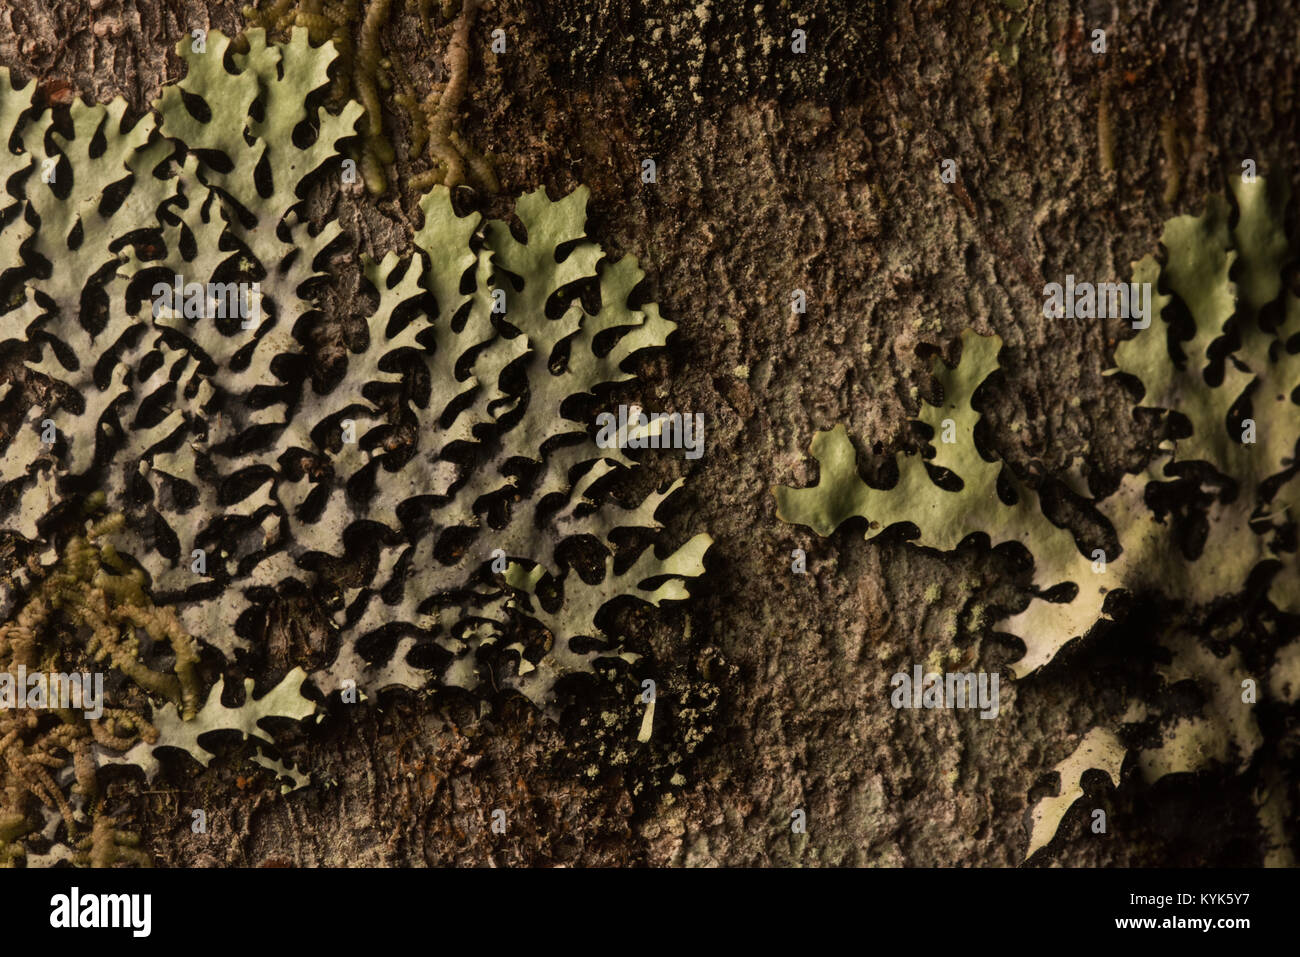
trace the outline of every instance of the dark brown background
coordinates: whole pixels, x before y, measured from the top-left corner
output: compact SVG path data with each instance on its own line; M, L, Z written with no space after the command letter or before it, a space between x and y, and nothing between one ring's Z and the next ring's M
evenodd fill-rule
M639 713L626 688L579 681L558 721L508 699L398 697L333 715L295 751L321 783L285 798L251 766L221 761L204 774L177 764L131 812L160 862L179 864L1019 864L1026 846L1029 797L1091 724L1119 713L1127 673L1122 635L1070 654L1031 680L1003 686L1001 718L982 722L974 712L896 712L887 705L889 674L932 658L998 671L1016 649L967 626L977 606L1011 595L1011 564L976 546L951 559L862 540L863 525L848 525L826 541L775 520L771 485L810 483L816 471L804 453L815 431L846 422L869 477L882 475L883 454L917 446L908 424L929 384L918 344L952 350L964 328L1003 336L1005 374L990 396L991 442L1023 475L1061 470L1077 454L1112 472L1140 461L1144 444L1119 383L1102 378L1120 323L1042 319L1043 277L1127 277L1129 262L1154 249L1165 218L1193 209L1249 156L1271 177L1296 169L1295 73L1300 43L1295 3L1087 3L1032 0L1019 12L1010 3L650 2L494 0L474 27L475 50L486 52L492 28L507 30L508 53L478 55L462 128L470 141L493 153L504 190L481 205L500 216L514 195L544 184L554 198L585 182L592 190L590 233L612 253L639 256L664 315L680 324L670 350L643 364L647 405L706 413L708 450L697 463L670 454L649 460L650 479L688 478L669 532L679 540L703 528L717 540L695 602L673 610L633 640L662 696L652 745L635 750ZM160 0L0 0L0 63L49 85L144 108L181 70L174 43L196 27L239 29L237 4ZM1156 788L1099 789L1090 805L1109 809L1110 834L1093 836L1077 808L1049 859L1071 864L1259 862L1245 786L1213 777ZM416 205L408 193L378 202L322 184L312 198L317 217L333 210L365 253L405 248ZM431 39L417 31L411 3L397 0L384 43L425 81L438 77L447 28ZM321 338L326 352L350 328L357 270L339 268ZM1100 169L1099 130L1111 126L1114 172ZM271 633L272 666L284 667L294 643ZM939 182L940 158L958 159L959 186ZM492 807L508 811L507 836L486 829ZM190 834L191 808L207 809L209 834ZM809 575L789 573L793 547L807 549ZM399 179L424 167L407 159L398 122ZM789 53L789 31L808 30L808 54ZM790 834L791 809L807 810L809 835ZM1089 51L1092 28L1108 29L1108 54ZM791 289L808 291L807 315L791 315ZM656 158L659 183L640 183L642 158ZM1166 124L1180 145L1170 161L1161 139ZM1172 204L1163 197L1172 175L1181 181Z

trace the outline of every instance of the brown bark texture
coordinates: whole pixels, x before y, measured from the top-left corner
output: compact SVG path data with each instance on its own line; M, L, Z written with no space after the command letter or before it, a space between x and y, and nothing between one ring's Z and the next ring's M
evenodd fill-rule
M692 600L660 613L635 639L661 695L653 740L623 766L609 756L636 738L640 712L627 689L574 681L555 716L503 695L391 694L365 708L337 709L289 748L317 782L288 796L238 762L172 766L122 820L142 833L157 863L179 865L1020 865L1028 840L1028 810L1084 731L1116 715L1127 670L1123 641L1116 637L1003 689L1000 720L945 710L898 713L888 705L889 674L954 647L969 670L1004 671L1016 648L967 624L972 603L1012 602L1025 568L978 543L945 557L894 541L869 543L853 521L826 539L777 520L771 487L816 481L808 446L815 432L845 423L868 480L884 480L892 453L919 447L909 422L930 390L929 355L953 355L963 330L1000 334L1007 346L987 406L989 440L1021 476L1061 473L1077 455L1112 475L1137 466L1150 447L1121 383L1106 376L1122 321L1044 319L1042 284L1067 273L1127 279L1130 263L1156 248L1164 220L1199 207L1249 157L1271 178L1300 170L1295 103L1300 20L1294 0L869 2L825 0L495 0L478 14L471 37L476 55L460 127L466 140L493 154L502 192L470 200L489 215L506 215L517 194L544 185L554 199L585 183L592 191L589 232L613 256L634 253L649 274L649 295L679 327L666 350L642 362L642 397L707 416L707 454L649 458L643 486L688 478L669 535L707 530L716 541ZM119 94L142 110L183 70L173 46L195 27L237 32L244 23L237 3L190 0L0 0L0 65L102 102ZM1154 788L1088 786L1112 823L1101 840L1076 808L1047 859L1067 865L1259 864L1261 851L1248 793L1231 775L1207 775ZM407 250L418 215L402 118L395 118L396 187L378 201L322 183L310 197L313 216L335 213L351 240L338 255L316 344L325 358L357 328L358 255ZM440 79L447 32L422 33L414 0L395 0L382 43L421 83ZM284 667L297 652L292 609L267 624L272 667ZM790 53L792 29L807 30L808 55ZM191 833L191 808L207 809L207 834ZM808 574L790 574L792 549L806 550ZM1184 149L1167 154L1160 130L1171 125ZM957 160L957 184L939 181L942 159ZM508 811L506 835L489 830L494 807ZM497 27L510 39L506 54L487 54ZM1108 53L1090 51L1092 29L1108 31ZM806 811L808 834L791 833L792 810ZM807 291L807 313L790 311L791 290ZM656 159L657 183L641 182L642 159Z

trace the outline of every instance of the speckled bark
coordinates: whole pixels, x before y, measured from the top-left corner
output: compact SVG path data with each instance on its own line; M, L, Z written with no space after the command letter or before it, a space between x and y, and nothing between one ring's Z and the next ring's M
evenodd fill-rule
M1128 277L1128 263L1155 248L1163 220L1194 208L1249 156L1271 177L1300 169L1294 94L1297 4L1061 2L867 5L851 16L829 2L615 4L610 0L497 1L480 14L473 38L485 52L491 29L507 30L507 54L479 56L466 106L465 137L494 155L504 193L480 200L486 213L506 213L512 195L545 184L554 197L584 182L593 189L591 232L611 254L635 253L649 274L649 294L679 326L670 350L644 363L646 405L706 414L708 451L697 463L667 453L652 459L645 484L690 476L673 534L705 528L717 539L695 601L633 631L662 699L655 740L628 768L606 765L593 725L636 730L623 688L578 681L558 724L507 700L405 698L332 716L296 751L322 784L284 798L231 763L198 775L177 768L133 811L160 861L190 864L571 863L594 864L1018 864L1025 852L1030 793L1094 722L1118 713L1129 681L1123 631L1002 690L1002 718L984 722L973 712L896 712L888 705L889 675L936 655L997 671L1017 650L968 626L973 606L1015 601L1016 561L977 544L951 559L864 540L852 523L827 540L776 521L770 487L811 482L816 466L804 454L814 431L846 422L869 477L883 476L888 453L917 445L907 425L928 385L926 348L946 352L966 327L1004 337L1004 373L989 399L990 440L1023 476L1059 471L1078 455L1109 476L1141 462L1147 441L1117 380L1103 378L1121 322L1043 319L1041 289L1046 276ZM238 29L236 5L152 0L0 0L0 64L103 100L119 93L141 108L181 71L173 44L195 27ZM1213 777L1144 791L1097 792L1112 821L1104 839L1089 834L1078 811L1067 817L1057 860L1064 864L1257 863L1248 794ZM317 215L334 208L362 251L402 249L417 207L409 191L378 202L321 182L311 200ZM423 83L440 77L440 46L414 29L414 4L397 3L385 41ZM356 327L354 249L341 254L318 343L323 360ZM400 119L393 128L400 182L422 167L406 155ZM189 808L209 808L209 835L189 833ZM688 760L674 744L708 730L704 745ZM513 823L503 838L485 828L495 807ZM808 54L789 53L789 31L807 29ZM809 574L791 575L789 554L806 548ZM790 834L792 809L807 810L809 834ZM958 184L939 182L941 159L957 160ZM1109 53L1091 53L1090 32L1107 29ZM656 159L658 183L641 183L641 159ZM808 292L805 316L788 308L794 288ZM1167 123L1180 145L1170 157L1161 139Z

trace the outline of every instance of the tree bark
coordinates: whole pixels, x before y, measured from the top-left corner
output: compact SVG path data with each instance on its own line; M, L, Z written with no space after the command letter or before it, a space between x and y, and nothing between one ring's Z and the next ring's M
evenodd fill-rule
M624 766L609 761L615 743L632 744L641 716L624 687L577 681L555 717L501 696L407 695L332 714L292 751L318 783L286 797L238 761L172 767L129 817L161 864L1018 865L1025 856L1028 808L1084 731L1115 714L1108 681L1125 668L1122 649L1099 648L1111 671L1073 660L1005 691L1001 721L939 711L899 716L888 704L888 675L941 649L982 670L1005 670L1016 649L959 622L972 605L1005 600L1017 572L1006 558L977 545L946 558L900 544L864 543L860 523L824 539L776 519L771 487L814 482L813 434L844 422L869 480L885 476L893 452L919 447L907 423L930 388L927 351L951 356L966 328L1004 338L1003 373L988 401L989 440L1019 474L1062 473L1078 455L1113 475L1140 464L1148 440L1119 381L1105 377L1122 322L1044 319L1041 286L1068 273L1126 280L1131 262L1156 249L1164 220L1199 208L1252 158L1263 175L1293 179L1297 168L1296 3L989 1L973 3L618 2L614 0L498 0L478 16L471 41L478 51L461 126L465 138L494 155L502 193L477 199L486 214L507 215L517 194L544 185L554 199L582 183L592 188L590 231L612 257L633 252L649 274L647 294L679 328L667 352L644 362L641 394L707 416L708 451L697 463L667 456L648 460L646 486L689 476L672 535L707 529L716 542L697 594L633 636L662 697L653 739ZM167 0L0 0L0 65L100 101L121 95L141 111L183 70L173 46L194 28L240 30L238 4ZM1102 841L1081 824L1064 828L1050 858L1065 865L1258 864L1262 852L1245 793L1227 777L1100 793L1114 825ZM336 213L355 244L339 256L319 340L337 342L355 322L356 254L405 250L418 215L401 118L389 120L398 152L394 190L377 202L322 188L312 195L313 214ZM421 33L412 1L396 2L383 43L426 84L439 78L447 31ZM190 833L192 807L208 809L208 834ZM789 574L792 549L807 551L808 575ZM497 807L511 823L504 837L487 827ZM488 54L496 28L509 37L506 54ZM808 834L790 833L794 810L806 811ZM807 313L791 313L792 290L806 291ZM643 159L656 160L657 183L641 182ZM955 159L956 184L940 181L942 160ZM807 53L790 50L793 30L806 31ZM1095 29L1106 31L1107 53L1092 52Z

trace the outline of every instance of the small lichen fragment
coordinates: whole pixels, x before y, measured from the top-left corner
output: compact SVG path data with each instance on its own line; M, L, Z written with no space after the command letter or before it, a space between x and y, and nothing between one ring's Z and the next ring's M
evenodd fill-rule
M1139 408L1156 412L1162 426L1162 442L1141 472L1123 475L1116 490L1103 498L1080 497L1113 530L1121 549L1115 554L1087 550L1072 532L1046 520L1035 493L975 442L974 392L996 368L1000 340L966 332L956 369L936 361L935 376L944 393L941 406L924 404L918 420L939 435L946 422L952 441L935 440L932 458L898 456L899 481L892 489L872 489L857 475L855 451L843 427L816 435L811 446L821 474L811 489L776 488L779 517L827 536L847 518L860 515L871 523L870 538L903 521L920 528L917 544L947 552L973 533L986 533L993 545L1018 540L1034 560L1033 592L1025 608L991 623L1021 639L1026 651L1011 667L1021 679L1051 663L1066 645L1086 638L1123 606L1108 601L1114 592L1160 600L1166 609L1157 641L1171 657L1169 664L1149 664L1168 694L1179 682L1194 682L1204 702L1198 714L1163 714L1162 709L1130 708L1135 724L1157 733L1161 743L1140 749L1138 763L1147 782L1220 765L1261 776L1259 816L1271 864L1292 860L1277 823L1287 818L1285 789L1276 786L1280 757L1255 758L1264 744L1256 711L1271 694L1270 708L1291 707L1296 640L1292 617L1300 612L1300 567L1295 546L1300 497L1295 460L1300 431L1300 357L1293 342L1300 331L1300 300L1282 282L1296 251L1284 229L1285 187L1232 179L1232 198L1213 196L1200 216L1177 216L1164 226L1164 262L1148 255L1133 265L1133 282L1151 284L1150 324L1116 346L1114 373L1133 377L1143 388ZM1066 807L1064 792L1036 810L1030 853L1045 845ZM1243 620L1226 629L1206 613L1233 603L1244 603ZM1114 741L1128 738L1105 731L1102 768L1116 770ZM1194 518L1203 534L1192 542L1177 509ZM941 471L956 476L961 488L943 488L931 477ZM1173 351L1168 323L1185 316ZM1264 587L1266 599L1243 601L1255 583ZM1071 781L1084 758L1077 756L1069 766ZM1015 504L998 495L999 477Z

